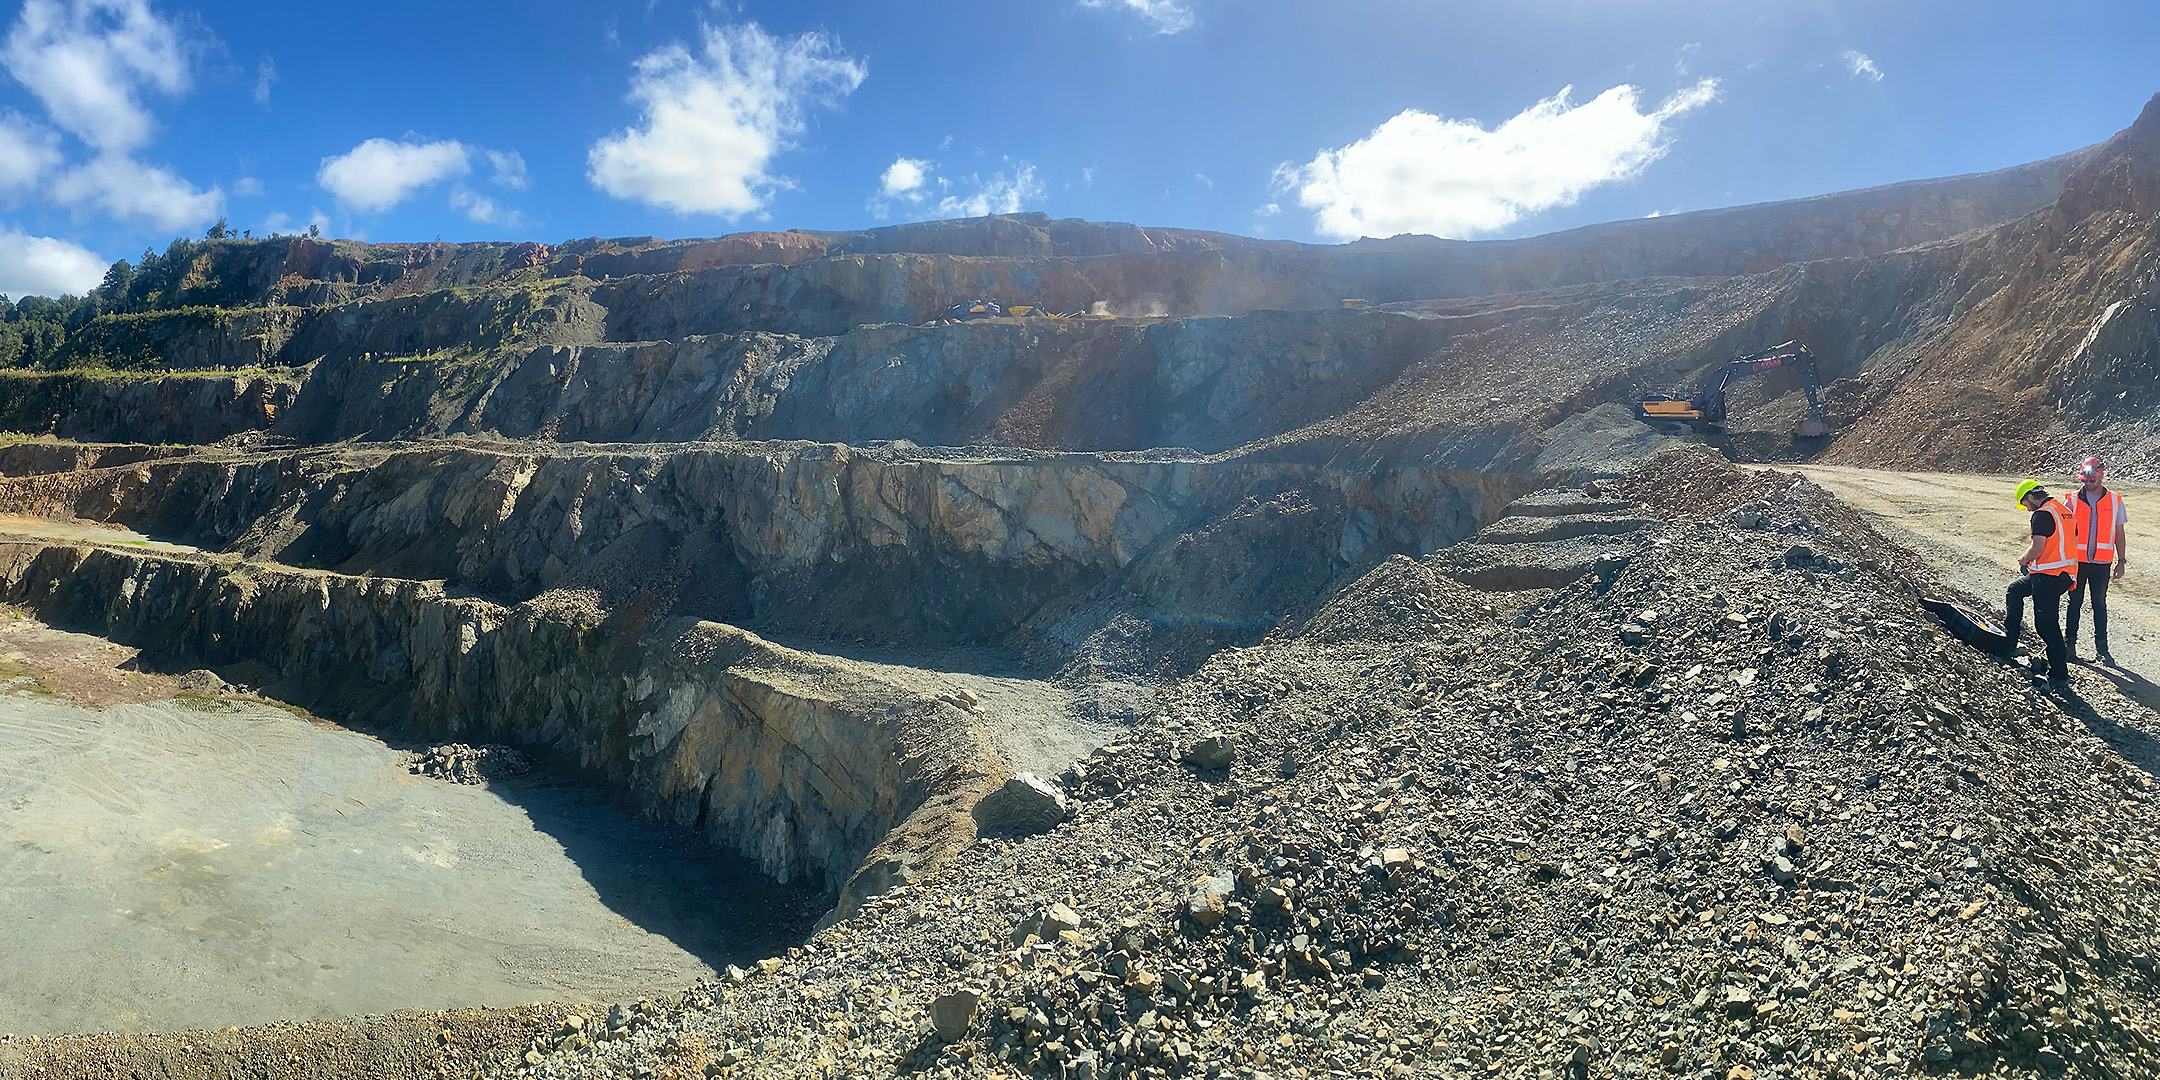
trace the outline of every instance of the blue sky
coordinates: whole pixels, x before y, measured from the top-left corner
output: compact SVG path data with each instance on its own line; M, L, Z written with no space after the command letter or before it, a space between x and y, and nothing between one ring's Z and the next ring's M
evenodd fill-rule
M0 293L51 292L96 278L92 270L227 218L234 229L304 231L382 240L711 235L744 229L837 228L1013 209L1319 241L1410 231L1469 237L1524 236L1599 221L1791 197L2013 165L2088 145L2125 126L2159 85L2160 6L2145 0L2081 4L1622 1L1421 4L1404 0L909 0L710 3L440 0L354 4L29 0L0 4Z

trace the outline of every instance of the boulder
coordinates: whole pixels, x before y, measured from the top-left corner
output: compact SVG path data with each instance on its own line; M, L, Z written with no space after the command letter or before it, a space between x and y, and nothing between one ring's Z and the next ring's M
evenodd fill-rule
M1032 773L1022 772L980 800L972 810L978 835L1008 837L1035 835L1049 831L1071 817L1070 805L1064 793Z
M1181 761L1203 770L1227 769L1233 764L1236 754L1234 736L1219 734L1210 734L1195 741L1181 756Z
M934 999L930 1008L931 1021L939 1038L947 1042L956 1041L965 1036L982 1000L982 991L971 987L960 987Z

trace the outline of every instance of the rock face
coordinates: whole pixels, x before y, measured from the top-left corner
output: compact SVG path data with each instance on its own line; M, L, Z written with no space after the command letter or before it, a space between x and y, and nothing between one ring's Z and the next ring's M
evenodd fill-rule
M1207 805L1270 824L1254 770L1291 782L1315 762L1222 719L1286 691L1254 683L1213 705L1189 704L1143 763L1110 751L1048 784L1067 739L1158 723L1156 692L1238 648L1297 640L1335 648L1457 649L1450 626L1538 630L1541 599L1638 580L1659 515L1612 498L1526 492L1624 473L1670 440L1634 420L1626 403L1649 391L1691 386L1732 355L1798 336L1817 350L1844 433L1834 455L2007 461L2073 429L2131 446L2155 405L2153 203L2160 107L2103 147L2015 170L1485 244L1402 237L1329 247L1022 215L841 233L751 233L713 239L385 245L293 239L177 245L49 358L128 370L129 379L26 372L0 386L0 423L24 433L134 444L0 446L0 513L69 521L0 546L0 593L40 614L435 744L508 745L835 896L844 912L932 873L979 836L1062 832L1076 798L1177 771L1177 801L1120 809L1150 823ZM1153 1000L1220 1000L1315 974L1346 977L1418 924L1392 903L1272 941L1268 972L1159 969L1134 931L1075 913L1033 944L1100 952L1099 982ZM1155 904L1202 929L1301 919L1316 899L1301 875L1223 886L1213 865L1163 877ZM1785 372L1734 388L1732 452L1786 455L1802 397ZM1194 1064L1192 1054L1111 1041L1057 1050L1048 1023L1001 1013L1035 1068ZM1404 836L1320 877L1373 903L1437 864L1411 854ZM1835 576L1853 568L1810 538L1805 559L1766 507L1720 524L1772 545L1788 573ZM1606 651L1678 649L1671 613L1644 602L1599 634ZM1045 720L1029 693L974 661L1010 652L1084 703ZM947 305L982 294L1048 314L950 324ZM198 552L83 542L83 522L118 524ZM1358 778L1357 824L1400 811L1376 775ZM952 672L884 662L911 649L956 659Z
M157 368L171 370L267 368L280 365L286 344L308 312L298 307L275 306L237 309L190 307L175 311L157 311L97 318L70 339L64 358L74 365L129 369Z
M0 481L0 511L109 521L206 547L313 568L445 581L513 604L552 590L589 590L600 604L661 603L660 610L769 628L843 635L903 632L933 641L988 641L1035 621L1053 635L1084 634L1068 600L1096 587L1123 588L1141 604L1219 615L1256 632L1374 549L1429 552L1465 534L1515 491L1508 478L1421 470L1375 478L1267 461L892 452L790 443L547 454L455 447L324 456L316 451L188 458ZM1243 527L1249 493L1297 484L1332 510L1307 512L1318 532L1258 531L1249 551L1194 546L1186 531L1216 519L1216 530ZM1293 538L1313 560L1262 595L1235 585L1237 574L1278 574L1268 543Z
M2100 420L2136 420L2160 412L2160 314L2147 298L2119 300L2105 308L2062 368L2060 406L2068 414Z
M2128 464L2151 460L2159 401L2150 388L2160 367L2160 337L2153 314L2160 309L2160 241L2151 228L2160 192L2160 96L2154 97L2131 127L2085 154L2054 204L2026 219L1965 241L1956 302L1962 309L1939 335L1898 343L1870 395L1878 402L1829 452L1830 461L1990 472L2061 467L2096 451Z
M288 571L101 547L0 543L0 592L45 620L217 666L254 665L277 693L331 715L391 717L391 727L411 735L513 744L596 782L651 816L698 828L721 845L744 852L779 880L818 882L851 905L847 884L882 841L924 804L963 794L989 769L952 706L900 690L841 664L788 650L731 627L679 618L645 626L593 625L531 605L512 607L447 596L439 586L419 582ZM919 851L950 850L965 835L911 835Z
M297 379L274 374L238 375L219 373L145 379L64 373L45 375L11 372L0 376L0 425L13 432L56 435L62 438L154 444L199 444L215 442L237 434L262 432L272 427L294 403L301 388Z

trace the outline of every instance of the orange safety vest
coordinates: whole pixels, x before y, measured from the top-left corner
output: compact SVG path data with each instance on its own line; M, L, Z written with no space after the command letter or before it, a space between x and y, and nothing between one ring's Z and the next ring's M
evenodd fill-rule
M2070 499L2077 512L2080 527L2077 534L2076 554L2083 562L2112 563L2116 558L2117 522L2120 509L2119 494L2105 489L2099 501L2088 503L2073 492Z
M2060 574L2075 577L2079 560L2075 548L2075 513L2058 499L2050 498L2041 509L2053 515L2056 526L2053 535L2041 538L2041 550L2038 556L2028 567L2028 572Z

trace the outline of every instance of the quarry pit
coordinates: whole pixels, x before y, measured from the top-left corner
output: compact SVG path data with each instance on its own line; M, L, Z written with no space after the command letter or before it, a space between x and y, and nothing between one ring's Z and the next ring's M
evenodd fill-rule
M1019 215L842 233L527 244L364 244L303 238L177 243L118 312L88 320L46 367L0 378L0 675L0 1075L338 1076L1351 1075L1875 1075L1957 1067L1976 1075L2154 1076L2160 869L2136 852L2152 830L2151 594L2128 589L2117 617L2131 668L2080 670L2070 701L1956 645L1918 614L1921 595L1987 592L1973 545L1857 497L1885 466L1971 475L2056 467L2077 446L2148 479L2160 349L2131 322L2160 308L2150 196L2160 165L2160 99L2114 141L2016 170L1482 244L1405 237L1330 247ZM1796 445L1799 384L1775 375L1734 391L1732 429L1703 444L1636 422L1627 402L1803 334L1822 358L1834 438ZM507 747L532 769L455 784L412 764L445 747ZM1102 312L1085 318L941 319L954 296Z

